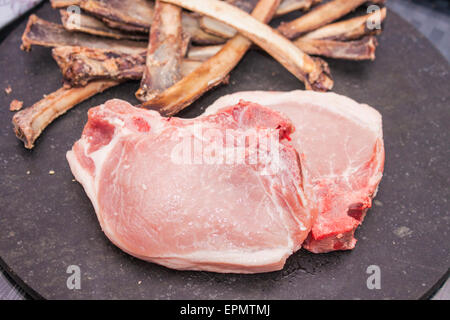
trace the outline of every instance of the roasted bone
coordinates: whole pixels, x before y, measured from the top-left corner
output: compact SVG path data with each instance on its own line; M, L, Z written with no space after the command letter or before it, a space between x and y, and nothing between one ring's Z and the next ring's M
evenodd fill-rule
M239 31L243 35L255 43L262 48L283 65L287 69L300 80L304 82L306 88L321 91L326 91L332 88L333 82L329 76L329 70L326 63L312 58L303 52L291 42L279 34L267 25L257 20L238 8L221 1L213 0L206 1L198 0L164 0L164 2L175 4L195 12L206 15L225 23Z
M158 110L162 114L168 116L176 114L194 101L203 94L212 88L218 85L226 79L229 73L238 63L253 43L241 35L237 35L229 40L219 52L205 62L191 73L153 99L141 105L141 107ZM252 13L253 17L265 23L269 22L273 15L279 3L279 0L260 0Z
M12 120L16 136L24 142L26 148L30 149L34 147L34 143L46 127L55 119L66 112L73 107L78 104L94 95L119 84L119 82L110 80L106 81L91 82L87 86L79 88L62 88L45 97L41 100L30 107L16 113Z
M146 41L148 37L145 35L136 33L126 32L108 27L105 23L92 16L80 13L72 13L65 10L60 10L61 21L65 29L72 31L82 32L94 35L118 39L141 40Z
M285 36L291 39L299 36L309 31L311 31L323 26L347 14L368 0L333 0L317 7L311 11L292 21L282 23L277 29Z
M67 46L68 47L57 47L52 50L53 56L61 70L65 81L70 86L84 86L91 81L100 79L109 80L141 80L145 68L146 52L144 51L140 54L131 54L119 53L108 50L84 48ZM196 68L201 65L201 61L185 59L181 65L181 72L182 76L186 76ZM203 59L207 58L206 53L203 53Z
M369 36L360 40L350 41L343 42L343 41L312 39L305 39L301 38L293 42L302 50L311 55L317 55L336 59L355 60L374 60L376 47L378 43L374 36Z
M87 12L94 15L114 22L118 22L122 24L133 26L136 30L148 32L153 19L153 2L146 0L83 0L80 4L81 8Z
M51 23L41 19L34 15L31 15L22 38L22 46L25 50L29 50L32 45L37 45L50 47L65 46L77 46L102 49L107 49L125 53L134 54L139 53L146 50L146 42L126 40L106 39L83 33L76 33L65 30L61 25Z
M163 3L157 0L155 7L155 13L149 39L149 44L147 52L146 65L139 89L136 93L136 97L141 101L148 101L156 95L168 88L181 79L182 43L181 8L170 4Z
M192 46L190 47L188 52L187 53L187 58L191 60L203 61L210 58L211 57L218 53L223 47L223 45L213 45L211 46Z
M309 10L312 6L323 1L324 0L283 0L277 10L276 15L277 16L281 16L294 11L299 10L305 11Z
M110 27L124 30L130 32L143 32L148 33L150 29L153 19L153 14L154 10L152 1L142 0L82 0L81 7L87 12L98 17ZM200 44L214 44L225 43L224 39L205 32L201 29L197 17L183 11L182 17L183 31L189 34L193 42Z
M304 39L317 39L338 40L342 40L342 41L358 39L364 36L377 34L381 32L381 29L369 29L367 26L369 21L375 21L372 19L378 19L381 24L386 17L386 8L382 8L379 12L376 12L362 16L357 17L330 24L308 33L301 37Z
M51 0L51 6L54 8L64 8L74 5L80 6L82 0Z
M282 0L276 11L275 16L280 16L298 10L302 10L307 11L313 5L324 0ZM256 0L226 0L226 2L237 7L242 10L248 13L252 12L258 1Z
M233 28L221 22L206 16L204 16L199 18L200 27L209 33L225 38L230 38L236 34L236 30ZM278 16L283 15L296 10L308 10L313 4L321 2L323 0L283 0L277 10L276 15ZM248 13L250 13L256 5L258 1L256 0L227 0L226 2Z

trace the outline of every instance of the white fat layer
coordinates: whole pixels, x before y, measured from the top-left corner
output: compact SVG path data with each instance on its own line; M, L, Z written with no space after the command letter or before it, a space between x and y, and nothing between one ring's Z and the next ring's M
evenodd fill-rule
M96 212L98 212L98 204L94 185L94 181L92 175L83 168L76 157L75 153L72 149L66 153L66 157L69 163L72 172L76 180L83 185L85 192L91 201L93 205Z
M115 237L106 219L103 219L98 201L98 197L101 178L101 171L111 152L121 138L132 133L129 129L125 128L125 122L117 118L106 119L115 126L116 130L113 139L108 144L89 154L87 152L88 148L90 144L89 139L81 138L78 142L82 148L84 154L87 158L91 158L95 166L95 171L93 175L83 168L76 157L73 150L68 151L66 155L68 161L72 172L78 182L82 184L85 191L92 203L98 219L105 234L116 244L121 247L119 241Z
M218 251L200 250L190 253L179 255L172 255L155 257L143 256L136 256L141 259L157 263L173 269L196 270L200 270L218 272L228 272L249 273L271 271L282 269L287 257L291 255L293 251L286 248L275 248L262 250L245 252L241 250L224 250Z
M210 115L215 113L222 108L237 104L241 99L257 103L269 107L272 105L282 105L287 103L298 104L309 104L319 106L331 112L354 121L355 122L365 126L374 132L376 132L378 137L382 138L382 118L380 113L375 109L365 104L360 104L350 98L330 92L324 93L311 91L295 90L296 91L285 92L249 91L239 92L221 97L208 107L202 115Z
M254 251L247 251L244 255L242 250L226 250L222 251L198 250L194 252L180 255L171 255L167 257L158 257L161 258L180 258L198 261L199 262L210 262L242 265L255 266L274 263L279 261L286 256L292 254L292 250L284 247L282 248L266 249Z

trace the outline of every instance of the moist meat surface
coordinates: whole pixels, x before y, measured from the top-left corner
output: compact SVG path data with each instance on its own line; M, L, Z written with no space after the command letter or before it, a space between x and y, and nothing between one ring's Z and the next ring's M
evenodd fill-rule
M72 172L82 185L93 204L101 227L110 240L123 250L139 258L177 269L248 273L281 270L287 257L300 248L307 235L317 214L309 179L302 171L301 159L293 147L286 142L293 128L289 120L273 110L251 103L241 102L214 115L193 119L163 118L157 112L134 108L124 101L112 100L89 111L89 119L81 138L67 155ZM240 161L230 155L239 153L243 156ZM238 144L238 139L243 137L245 142Z
M205 114L212 114L224 107L232 105L241 99L255 102L284 114L292 121L296 129L292 136L292 144L304 157L307 170L312 179L319 208L319 215L303 247L317 253L339 250L353 249L356 243L354 236L355 229L361 224L375 194L382 175L384 163L384 151L381 115L374 109L366 105L359 104L349 98L332 93L322 93L300 91L288 92L242 92L222 97L206 110Z

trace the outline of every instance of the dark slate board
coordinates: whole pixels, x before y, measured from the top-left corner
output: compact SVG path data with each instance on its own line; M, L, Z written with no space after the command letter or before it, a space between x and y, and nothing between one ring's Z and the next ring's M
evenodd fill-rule
M450 89L449 65L427 40L391 11L377 53L377 61L364 63L329 61L336 85L334 91L372 105L383 114L386 151L386 166L376 203L357 232L358 244L354 251L316 255L301 251L291 257L282 271L256 275L232 275L203 272L179 272L135 259L122 252L109 242L101 231L91 205L79 184L74 182L64 154L80 136L88 109L111 98L121 98L136 102L133 94L139 84L129 83L86 101L53 123L43 134L33 151L26 150L13 134L8 105L13 98L23 99L26 107L61 86L61 77L48 49L35 47L30 55L19 50L20 38L25 26L25 20L0 45L1 131L0 154L1 177L0 256L3 264L14 278L34 297L71 299L88 298L134 298L167 299L194 298L229 299L298 299L309 298L414 299L429 296L445 275L450 264L449 251L449 161ZM264 53L252 50L232 73L230 84L209 92L180 115L184 117L194 117L221 95L243 90L291 90L303 87L296 79ZM77 265L81 268L82 280L80 290L69 290L66 285L68 265ZM381 290L369 290L366 285L368 265L378 265L381 269ZM36 12L41 17L57 21L57 14L46 4ZM408 227L402 238L396 234L400 227ZM2 91L9 85L14 89L9 96ZM49 170L54 170L56 175L48 175Z

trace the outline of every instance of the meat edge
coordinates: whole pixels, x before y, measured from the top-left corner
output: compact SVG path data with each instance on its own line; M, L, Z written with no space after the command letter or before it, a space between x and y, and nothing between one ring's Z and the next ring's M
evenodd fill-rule
M330 92L318 92L302 90L295 90L293 91L244 91L226 95L216 100L213 104L206 108L204 113L199 116L204 116L213 114L222 108L236 103L241 99L257 103L269 107L273 104L283 101L291 101L295 103L309 103L314 105L318 105L331 111L338 114L345 115L347 118L349 114L355 119L368 125L379 137L383 138L382 125L382 119L381 115L377 110L366 104L361 104L345 96ZM376 124L372 121L367 121L367 116L378 118ZM360 112L364 109L364 113Z

